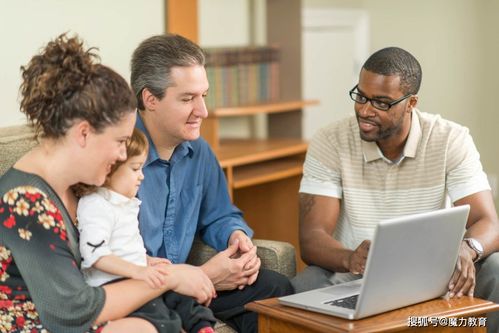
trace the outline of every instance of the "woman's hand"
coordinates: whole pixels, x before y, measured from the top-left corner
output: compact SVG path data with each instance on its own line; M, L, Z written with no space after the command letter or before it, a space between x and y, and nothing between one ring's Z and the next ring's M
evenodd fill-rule
M212 298L216 297L216 291L209 277L198 267L185 264L173 264L171 265L164 266L167 271L167 285L169 289L184 295L190 296L196 299L198 303L208 306L211 302Z

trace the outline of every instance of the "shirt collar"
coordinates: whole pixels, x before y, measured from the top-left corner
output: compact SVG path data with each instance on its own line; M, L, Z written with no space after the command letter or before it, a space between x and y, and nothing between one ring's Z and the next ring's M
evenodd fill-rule
M411 126L410 130L409 135L405 144L402 156L397 163L400 163L405 157L416 158L417 149L421 140L422 136L422 132L419 120L418 110L414 109L411 116ZM388 160L383 154L376 143L377 142L368 142L361 139L361 146L364 157L364 161L368 163L379 159L381 158L392 163L394 162Z
M136 123L136 127L142 131L146 136L148 140L149 146L149 150L147 158L145 164L144 162L144 167L156 161L161 160L159 156L156 148L150 136L150 135L143 122L140 115L140 112L145 112L140 110ZM174 163L179 160L186 156L192 157L192 155L194 150L191 143L188 141L184 141L175 148L170 160L171 163Z
M107 188L103 187L99 187L97 190L98 193L111 203L117 205L122 205L139 206L141 202L138 198L134 197L133 198L129 198L121 194Z

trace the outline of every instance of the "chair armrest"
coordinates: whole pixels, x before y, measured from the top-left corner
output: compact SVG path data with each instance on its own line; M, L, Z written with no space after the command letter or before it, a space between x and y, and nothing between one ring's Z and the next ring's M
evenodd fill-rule
M273 240L253 239L253 243L257 246L257 253L262 263L262 268L264 268L276 271L286 276L291 279L296 275L296 257L295 259L296 252L294 246L287 242L277 241Z
M212 257L218 253L215 249L201 241L199 237L195 237L193 244L186 262L189 264L196 266L201 266Z
M290 278L294 277L296 273L295 249L290 243L278 241L269 240L253 239L253 243L257 246L257 254L263 264L260 267L276 271ZM202 242L201 240L195 238L187 263L194 265L199 266L208 261L211 257L217 253L216 250Z
M31 129L27 126L0 127L0 176L4 174L15 162L34 146L35 146L37 142Z

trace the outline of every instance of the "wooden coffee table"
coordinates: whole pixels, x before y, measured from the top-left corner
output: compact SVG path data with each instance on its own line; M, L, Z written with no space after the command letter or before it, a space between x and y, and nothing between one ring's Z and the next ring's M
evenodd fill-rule
M247 309L259 313L259 333L275 333L288 332L292 333L313 332L361 332L365 333L376 332L447 332L451 333L466 332L486 332L486 313L499 310L499 304L477 298L463 297L459 299L453 299L449 300L437 299L421 303L359 320L349 320L281 305L276 298L253 302L246 305Z

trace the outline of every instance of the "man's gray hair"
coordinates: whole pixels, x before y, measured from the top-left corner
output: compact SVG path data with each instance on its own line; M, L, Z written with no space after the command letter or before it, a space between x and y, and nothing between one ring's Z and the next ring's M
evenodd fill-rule
M171 76L171 69L174 67L185 67L197 65L204 66L205 62L205 57L201 48L191 41L179 35L171 34L164 34L151 37L143 41L134 52L131 61L131 85L137 99L138 110L145 110L144 104L142 98L142 90L147 89L157 98L161 100L164 96L167 88L174 85Z

